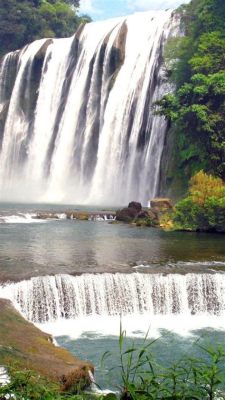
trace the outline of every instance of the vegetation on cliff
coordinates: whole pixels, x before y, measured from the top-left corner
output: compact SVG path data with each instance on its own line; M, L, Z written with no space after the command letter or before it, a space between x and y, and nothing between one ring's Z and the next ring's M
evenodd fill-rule
M0 0L0 41L1 45L0 52L0 57L6 53L20 48L32 41L40 38L67 37L72 35L75 31L84 18L78 16L77 12L79 5L79 0L23 0L19 1L13 0Z
M202 171L193 176L190 181L188 196L176 204L175 211L173 215L173 224L175 229L218 232L225 232L225 183L220 179L206 174Z
M175 93L166 95L159 103L161 114L167 117L170 124L171 130L175 135L174 142L174 154L176 174L182 171L183 177L187 181L196 172L202 169L225 180L225 4L224 0L193 0L178 10L181 16L182 26L185 35L180 38L174 38L169 41L165 53L169 76L176 87Z

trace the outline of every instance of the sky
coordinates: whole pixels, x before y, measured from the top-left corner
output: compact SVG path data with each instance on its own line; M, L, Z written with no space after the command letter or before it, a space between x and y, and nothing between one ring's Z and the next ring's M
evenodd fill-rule
M175 8L183 3L187 3L191 0L80 0L80 14L87 14L91 16L93 20L101 20L109 18L127 15L140 11L144 11L161 9L164 10L170 8Z

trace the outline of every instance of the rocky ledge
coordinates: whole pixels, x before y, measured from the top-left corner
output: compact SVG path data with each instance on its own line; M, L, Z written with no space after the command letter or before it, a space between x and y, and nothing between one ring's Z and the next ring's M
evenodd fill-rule
M102 211L98 212L80 211L66 210L68 211L37 211L36 214L31 217L34 219L45 220L49 220L54 219L52 220L67 219L73 220L90 221L103 220L110 221L114 220L115 216L115 212L113 211Z
M39 374L50 381L57 383L60 389L65 391L73 389L77 387L84 387L90 385L90 379L89 372L94 370L92 363L82 361L72 355L65 349L55 346L51 336L41 331L31 323L24 319L20 313L16 311L10 301L4 299L0 299L0 311L1 315L0 324L0 365L5 366L6 368L14 366L20 371L27 370L31 370Z

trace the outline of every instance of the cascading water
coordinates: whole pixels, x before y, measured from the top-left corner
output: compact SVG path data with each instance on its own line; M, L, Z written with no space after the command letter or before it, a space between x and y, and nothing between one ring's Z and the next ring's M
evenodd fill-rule
M111 274L107 273L98 275L86 274L76 277L65 275L39 277L17 283L4 286L0 288L0 296L11 299L16 307L32 322L41 322L52 321L63 318L68 319L76 319L92 315L109 316L133 314L137 315L146 314L150 316L159 315L205 315L225 315L225 284L224 275L220 273L210 274L189 274L185 275L171 274L166 276L159 274Z
M1 200L40 201L99 204L123 204L135 198L146 204L148 199L157 193L161 158L166 130L166 123L164 118L154 115L152 104L170 89L164 77L162 56L163 46L168 36L177 33L178 22L176 17L171 17L170 11L140 13L129 17L88 24L78 30L74 37L68 39L46 40L39 40L25 47L22 51L6 55L1 64L0 77L0 136L2 144L0 156L0 174Z

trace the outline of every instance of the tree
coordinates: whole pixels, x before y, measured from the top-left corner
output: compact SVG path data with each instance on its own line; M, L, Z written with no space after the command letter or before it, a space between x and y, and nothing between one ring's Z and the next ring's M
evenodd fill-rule
M0 55L3 55L7 52L15 50L34 40L46 37L65 37L72 36L81 22L83 22L81 18L77 16L74 7L77 8L79 5L79 0L30 0L0 0L0 40L1 44Z
M180 12L185 34L183 38L170 40L165 53L170 77L176 86L175 92L166 96L159 102L160 108L159 112L167 118L175 132L179 149L179 166L195 163L195 169L199 170L203 167L225 180L225 4L224 0L192 0L189 4L180 8Z

